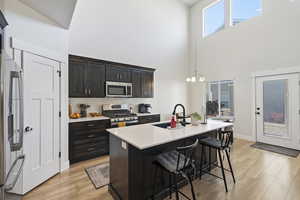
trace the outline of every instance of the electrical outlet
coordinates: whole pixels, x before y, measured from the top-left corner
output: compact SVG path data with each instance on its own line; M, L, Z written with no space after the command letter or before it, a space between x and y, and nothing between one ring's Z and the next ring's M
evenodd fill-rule
M123 141L121 143L121 147L126 150L127 150L127 143Z

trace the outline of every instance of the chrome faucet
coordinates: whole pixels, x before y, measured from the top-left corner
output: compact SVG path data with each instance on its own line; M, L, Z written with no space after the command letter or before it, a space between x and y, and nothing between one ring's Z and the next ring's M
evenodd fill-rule
M183 111L183 117L182 115L183 120L182 125L185 126L186 124L186 114L184 105L180 104L176 104L178 105L175 105L173 112L173 116L174 114L175 116L177 107L182 107Z

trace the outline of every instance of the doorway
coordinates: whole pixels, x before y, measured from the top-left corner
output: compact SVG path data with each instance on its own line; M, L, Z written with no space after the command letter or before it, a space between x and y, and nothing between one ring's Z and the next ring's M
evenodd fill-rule
M300 135L299 130L299 73L293 73L291 74L287 74L257 77L256 78L255 86L256 92L256 105L255 109L256 119L256 131L257 141L260 142L299 150Z

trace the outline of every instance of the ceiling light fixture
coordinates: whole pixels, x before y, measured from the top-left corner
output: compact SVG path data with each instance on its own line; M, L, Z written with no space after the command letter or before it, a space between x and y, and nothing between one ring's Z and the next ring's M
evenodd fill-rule
M200 75L200 72L199 74L197 67L198 69L198 44L196 44L195 51L195 69L193 75L191 77L187 77L186 80L186 82L189 82L194 83L198 81L200 82L204 82L206 80L204 76Z

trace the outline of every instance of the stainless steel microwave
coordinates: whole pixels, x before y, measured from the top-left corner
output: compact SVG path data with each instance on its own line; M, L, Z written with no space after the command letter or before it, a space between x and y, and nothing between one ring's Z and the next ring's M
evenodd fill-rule
M132 83L114 82L108 82L107 80L106 85L106 97L132 97Z

